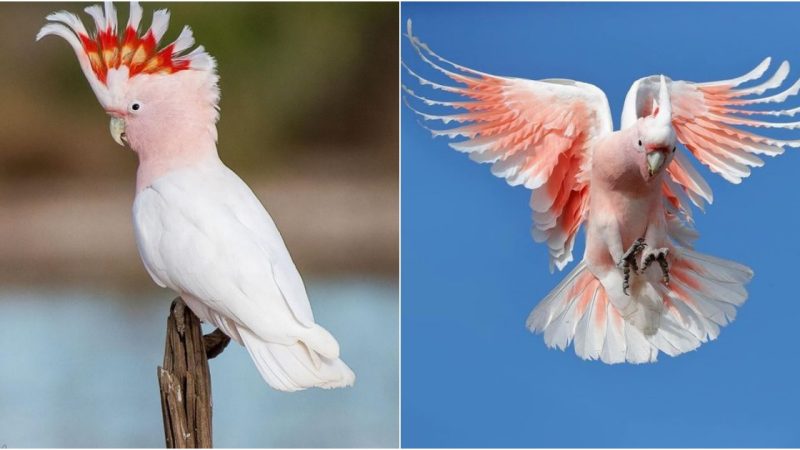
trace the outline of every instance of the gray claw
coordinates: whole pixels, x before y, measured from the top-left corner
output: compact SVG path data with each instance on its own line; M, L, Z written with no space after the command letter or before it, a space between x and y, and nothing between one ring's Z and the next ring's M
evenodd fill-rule
M630 248L624 253L620 261L616 264L623 269L624 280L623 283L623 292L625 295L629 295L628 291L630 286L630 277L631 267L635 273L639 271L638 265L636 258L638 255L646 246L644 238L640 238L632 244Z
M644 273L645 271L653 262L658 261L660 267L662 272L662 281L668 286L670 281L669 268L669 263L667 260L669 253L669 248L661 248L663 249L658 249L654 252L649 254L645 259L643 266L639 273Z

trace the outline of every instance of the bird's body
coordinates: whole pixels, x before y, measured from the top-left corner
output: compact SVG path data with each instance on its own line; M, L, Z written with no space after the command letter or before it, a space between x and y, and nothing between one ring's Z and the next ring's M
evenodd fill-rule
M648 244L657 248L667 246L663 206L658 200L661 193L658 188L659 184L646 181L641 177L640 168L630 154L636 151L629 142L636 139L632 136L634 129L618 131L608 135L595 144L591 167L590 187L586 221L586 246L585 259L590 270L601 279L606 272L614 272L624 251L640 238L648 234L652 238ZM663 176L663 172L657 176Z
M663 222L664 218L663 205L658 201L660 192L657 188L659 184L647 182L641 177L639 167L629 155L636 151L629 143L636 140L631 135L634 129L612 133L601 139L595 144L591 167L588 213L586 220L587 233L586 254L587 262L594 272L598 273L616 265L623 250L628 248L649 230L657 237L659 246L665 245L666 235ZM658 228L658 232L653 231L654 227Z
M133 216L137 246L146 270L158 285L175 290L199 318L213 324L247 349L264 379L277 390L294 391L312 387L332 388L353 385L355 375L339 357L339 344L329 332L315 323L305 286L273 220L249 187L220 160L216 146L219 92L214 60L199 47L186 55L180 55L194 44L191 32L186 26L176 42L157 52L158 41L166 30L169 14L164 10L156 11L151 28L140 39L138 32L142 9L133 1L129 21L121 40L117 34L116 12L111 4L86 8L95 20L98 34L89 36L77 16L64 12L53 14L39 36L54 34L65 38L74 48L85 74L104 109L112 116L111 129L115 141L128 144L139 158Z
M408 37L421 61L460 86L434 82L405 66L409 74L423 87L461 98L454 100L433 99L404 86L407 95L427 107L456 109L460 112L443 115L427 113L408 103L409 107L424 120L461 124L455 127L430 130L434 137L467 138L449 145L478 162L491 164L492 173L514 186L530 188L534 240L547 244L552 268L564 269L571 261L576 232L585 224L586 244L583 258L555 289L535 307L526 323L531 331L543 333L548 346L563 349L573 343L577 355L585 359L599 359L607 363L655 361L660 351L675 357L719 336L720 327L729 323L748 296L744 286L752 277L752 270L742 265L696 252L692 245L697 236L692 217L692 205L701 208L713 199L710 188L678 146L682 143L694 157L730 182L738 183L763 162L756 154L776 156L787 147L800 147L800 141L775 139L737 128L741 126L792 129L800 128L800 122L758 121L751 116L791 117L800 112L800 108L771 111L750 109L750 105L780 103L800 92L800 80L777 94L761 96L765 91L780 87L788 73L788 63L781 64L773 76L755 87L738 87L763 75L770 64L769 58L749 73L733 79L707 83L676 81L660 75L637 79L627 94L619 130L614 130L607 97L598 87L582 82L560 79L532 80L491 75L458 64L441 57L413 35L408 22Z
M308 349L298 348L298 354L308 366L305 376L311 383L318 370L330 365L347 367L338 359L339 349L335 339L324 329L316 325L302 280L272 219L248 186L217 158L211 156L192 165L168 172L140 190L134 200L133 215L137 245L145 266L157 284L177 291L200 318L213 324L251 351L252 346L268 347L270 343L286 346L305 345ZM315 384L330 381L320 375ZM270 384L281 384L281 377L276 377ZM274 376L268 370L263 376Z

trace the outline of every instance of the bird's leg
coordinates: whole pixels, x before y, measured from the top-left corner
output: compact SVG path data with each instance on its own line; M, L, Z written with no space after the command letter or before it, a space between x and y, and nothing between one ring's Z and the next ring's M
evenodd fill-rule
M222 352L230 342L230 337L225 334L221 329L218 328L210 333L203 336L203 341L206 352L207 359L212 359L222 353Z
M669 269L669 265L667 261L666 256L662 254L657 259L659 263L662 270L662 280L664 284L668 286L670 281Z
M639 272L642 275L653 262L658 261L662 272L662 280L664 284L669 285L670 278L669 273L669 263L667 259L669 255L669 248L660 248L649 250L643 259L643 266Z
M640 237L638 240L633 243L629 249L625 252L620 260L617 264L623 271L624 278L623 283L623 292L625 295L629 295L628 290L630 286L630 280L631 268L636 274L638 270L637 256L643 251L646 246L645 239Z

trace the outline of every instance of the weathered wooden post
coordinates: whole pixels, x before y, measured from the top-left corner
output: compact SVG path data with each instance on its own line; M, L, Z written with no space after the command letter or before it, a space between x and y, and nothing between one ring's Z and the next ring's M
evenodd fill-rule
M159 383L166 444L167 448L212 448L212 406L211 383L208 360L220 354L231 340L218 329L203 337L200 321L196 315L187 307L179 296L172 303L167 323L166 342L163 367L158 367L158 379Z

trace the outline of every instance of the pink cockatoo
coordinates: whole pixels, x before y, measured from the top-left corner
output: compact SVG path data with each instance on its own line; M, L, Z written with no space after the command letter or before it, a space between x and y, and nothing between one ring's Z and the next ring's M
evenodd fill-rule
M168 28L169 11L155 10L150 28L141 36L139 32L142 9L137 2L131 2L129 21L119 36L115 7L109 2L84 9L94 20L96 32L90 34L76 15L63 11L49 15L36 40L50 34L62 37L72 46L87 80L104 110L111 116L110 126L113 139L122 146L125 142L139 158L133 214L136 241L143 264L156 284L176 291L196 315L246 347L263 378L276 390L294 391L312 387L332 388L353 385L355 375L339 357L339 345L334 337L315 322L304 285L274 222L249 187L221 161L216 148L219 92L215 60L200 46L189 52L194 43L191 28L185 26L176 41L159 50L158 44Z
M800 147L800 141L775 139L743 130L738 126L796 129L800 123L755 120L751 115L793 116L800 108L758 112L749 106L782 102L800 90L800 80L778 94L762 96L766 90L781 87L790 67L785 61L767 81L747 89L739 86L762 77L771 63L769 58L741 78L703 83L673 80L662 75L641 78L632 85L625 100L620 129L614 132L609 104L603 92L593 85L565 79L533 80L495 76L459 65L439 56L412 34L409 20L407 34L419 58L458 85L434 83L405 66L410 76L423 86L466 98L466 102L430 99L404 86L408 106L424 120L461 123L455 128L430 130L434 137L467 138L449 145L478 162L491 164L492 173L514 186L522 185L532 190L533 239L548 246L551 271L571 263L574 239L581 225L586 225L586 247L583 259L529 315L527 325L532 332L543 333L546 345L564 350L573 342L576 355L584 359L599 359L606 363L643 363L656 361L659 351L675 357L719 336L720 328L732 321L748 295L744 287L754 275L746 266L693 251L693 242L698 236L693 227L691 203L700 208L713 201L710 187L692 166L680 143L701 162L733 184L750 175L750 168L764 164L756 155L780 155L786 147ZM463 110L444 116L421 111L422 106Z

